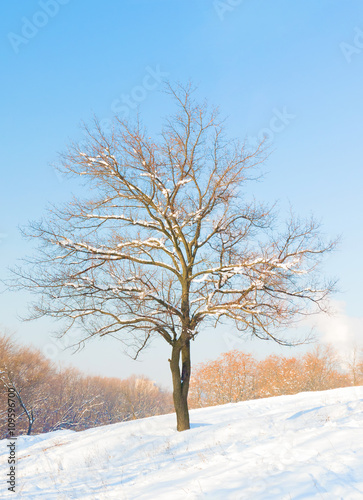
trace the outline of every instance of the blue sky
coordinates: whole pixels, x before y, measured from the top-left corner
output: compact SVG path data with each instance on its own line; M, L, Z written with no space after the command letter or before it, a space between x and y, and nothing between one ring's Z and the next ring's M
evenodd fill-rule
M156 132L168 110L168 102L160 91L162 78L184 82L190 79L199 86L198 95L219 106L226 117L229 134L253 142L264 133L268 135L272 152L265 166L266 174L264 182L251 186L256 197L271 202L279 200L282 211L291 203L296 213L306 215L313 213L323 224L323 231L328 237L343 236L339 250L327 259L325 272L340 278L339 319L320 320L318 329L323 339L332 341L344 331L349 341L362 335L361 250L363 246L362 174L363 114L363 4L359 1L287 1L185 0L181 2L167 0L89 1L63 0L4 2L0 23L1 91L1 115L0 278L7 277L6 267L32 252L32 245L20 237L18 227L42 216L48 202L63 203L79 187L58 176L51 165L70 139L82 139L81 121L89 122L94 113L107 123L122 100L132 103L121 109L132 116L134 104L138 104L145 123ZM35 344L58 361L70 363L92 373L124 377L132 373L145 373L164 385L169 385L168 346L158 342L146 352L139 364L123 356L121 346L110 341L96 341L77 354L64 353L49 337L56 326L49 321L22 323L17 316L24 314L31 299L26 293L6 293L0 296L0 323L3 329L14 331L21 342ZM262 356L277 348L270 344L254 342L232 345L225 332L203 332L194 347L194 363L212 358L232 347L240 347Z

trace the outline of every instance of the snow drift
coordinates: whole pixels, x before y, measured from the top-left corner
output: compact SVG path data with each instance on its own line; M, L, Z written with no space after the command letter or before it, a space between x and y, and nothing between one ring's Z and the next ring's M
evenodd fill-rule
M309 393L250 401L191 411L192 430L176 433L175 415L166 415L90 429L82 432L61 431L35 436L22 436L17 439L17 498L52 500L50 499L154 499L176 500L180 499L287 500L354 500L363 499L363 387L352 387L321 392ZM9 466L7 462L6 439L1 444L1 496L14 498L14 494L6 491L5 479Z

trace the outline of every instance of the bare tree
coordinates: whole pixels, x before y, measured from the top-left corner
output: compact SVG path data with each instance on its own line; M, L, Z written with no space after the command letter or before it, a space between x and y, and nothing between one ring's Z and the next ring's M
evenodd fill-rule
M302 360L304 365L304 386L305 384L304 390L309 391L317 391L330 389L340 387L345 387L349 385L349 378L346 374L341 372L340 367L339 358L332 345L319 345L314 348L314 350L306 354L305 355Z
M34 423L44 411L49 394L49 379L53 370L50 362L36 349L17 346L11 339L4 336L0 338L0 380L3 386L7 389L11 388L18 404L16 411L17 427L17 431L19 434L25 431L24 426L23 417L26 418L27 435L31 435Z
M171 347L170 365L173 383L173 398L179 431L190 428L187 399L191 370L190 343L207 323L217 324L224 320L233 321L238 331L288 344L277 329L289 325L294 318L324 307L324 300L331 290L331 284L319 284L316 270L321 256L333 248L333 243L323 244L320 239L318 225L312 220L305 222L291 218L284 228L276 223L274 213L266 206L245 199L243 194L247 181L252 180L252 169L264 160L263 145L251 152L237 141L227 140L217 112L195 102L191 87L169 87L168 91L178 108L167 120L158 140L150 138L138 120L133 126L116 118L112 132L105 134L96 121L94 131L88 129L87 145L72 144L62 157L60 168L66 173L81 177L92 191L88 200L75 199L64 207L51 209L47 220L32 224L26 234L39 240L41 247L29 270L15 269L20 285L41 294L41 299L34 309L33 317L49 316L66 322L62 333L77 325L83 329L82 343L92 336L112 335L122 340L137 356L154 336L161 336Z
M218 405L246 400L255 398L257 394L256 379L257 363L250 354L246 354L240 351L234 350L221 355L218 359L197 365L191 380L189 396L189 405L194 408L208 406Z
M121 385L124 402L124 407L126 412L127 420L141 418L166 413L170 410L168 393L161 391L159 387L152 381L145 377L138 377L134 375L122 381Z
M363 384L363 348L356 343L354 343L352 347L351 352L341 356L341 361L345 367L352 384L354 386Z
M89 420L92 427L100 425L106 425L127 420L127 410L125 407L125 399L123 393L123 380L116 378L111 378L94 376L92 377L88 377L91 386L93 386L93 393L99 394L102 400L102 404L92 416L93 418Z
M104 403L101 393L100 388L94 388L90 383L90 378L84 376L76 369L69 368L56 372L50 381L51 389L48 403L49 411L44 413L43 429L50 431L62 429L82 430L95 425L96 420L93 415L100 409ZM90 420L93 425L87 425Z

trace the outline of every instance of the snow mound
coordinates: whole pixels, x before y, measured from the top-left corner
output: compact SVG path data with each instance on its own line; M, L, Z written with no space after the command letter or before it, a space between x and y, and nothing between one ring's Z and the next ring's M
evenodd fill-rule
M186 499L281 500L361 500L363 496L363 386L321 392L309 393L250 401L191 411L192 429L178 434L175 429L175 415L166 415L90 429L82 432L60 431L42 435L17 438L17 495L6 491L4 478L1 485L2 497L49 500L54 499L120 500L143 499L182 500ZM5 478L8 472L6 440L1 442L1 477Z

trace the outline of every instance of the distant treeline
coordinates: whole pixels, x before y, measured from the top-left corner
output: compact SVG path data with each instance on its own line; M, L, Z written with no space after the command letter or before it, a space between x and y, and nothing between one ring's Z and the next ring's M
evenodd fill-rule
M125 380L114 378L86 376L74 368L58 369L37 349L17 345L10 336L2 335L0 339L0 376L2 384L0 399L0 439L7 436L8 388L13 388L12 394L15 394L16 435L48 432L60 429L70 429L78 431L97 426L167 413L173 411L171 392L162 389L146 377L133 376Z
M197 365L193 371L189 396L189 408L196 408L246 400L293 394L308 391L319 391L355 385L363 385L363 362L362 351L356 348L348 359L342 359L332 347L327 345L321 345L316 347L310 352L299 357L288 357L272 355L261 361L257 361L251 355L235 350L224 354L216 360Z
M124 380L115 378L86 376L74 368L59 369L37 349L16 344L11 337L4 335L0 337L0 379L3 386L0 397L0 439L7 436L8 387L15 395L16 435L48 432L60 429L70 429L78 431L97 426L173 412L172 393L159 387L148 378L132 376ZM189 396L189 408L196 408L307 391L316 391L363 384L363 353L356 348L350 358L342 360L331 346L316 346L312 351L299 357L288 357L272 355L261 361L257 361L251 355L236 350L225 353L216 360L197 365L193 370Z

